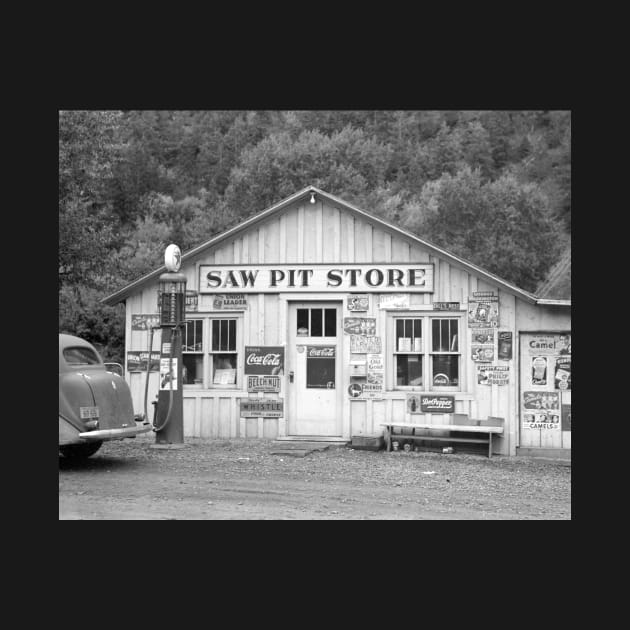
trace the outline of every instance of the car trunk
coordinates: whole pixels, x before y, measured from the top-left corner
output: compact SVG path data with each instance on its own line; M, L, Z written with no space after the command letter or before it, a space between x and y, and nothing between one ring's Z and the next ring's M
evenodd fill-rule
M135 426L133 407L130 395L121 378L108 372L94 371L83 375L92 392L95 406L99 408L98 429L111 429Z

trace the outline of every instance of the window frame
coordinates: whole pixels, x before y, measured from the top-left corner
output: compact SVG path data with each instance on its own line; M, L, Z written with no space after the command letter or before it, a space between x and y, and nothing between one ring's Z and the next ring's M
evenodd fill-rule
M217 390L236 390L241 389L244 385L244 376L242 375L244 346L242 337L243 323L243 315L228 312L209 315L207 318L207 328L208 332L206 346L204 353L205 357L204 368L204 383L206 389ZM213 331L214 321L220 321L223 320L235 320L235 350L213 350L212 344L213 340ZM213 381L214 364L215 356L227 354L236 355L235 383L231 384L215 384Z
M454 313L431 311L416 311L410 310L388 313L387 331L388 335L387 352L386 360L389 364L387 371L388 376L387 391L399 391L437 393L467 393L467 375L463 350L466 346L465 331L465 313ZM422 352L408 351L398 351L396 329L398 320L421 320ZM433 324L434 320L457 320L457 351L433 351ZM457 356L459 384L446 386L433 386L433 356ZM397 385L397 355L420 355L423 385Z

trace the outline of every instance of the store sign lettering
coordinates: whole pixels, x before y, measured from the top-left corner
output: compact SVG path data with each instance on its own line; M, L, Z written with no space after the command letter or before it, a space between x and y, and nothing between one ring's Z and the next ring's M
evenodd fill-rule
M254 267L243 265L199 265L200 274L199 293L212 293L219 291L224 293L239 292L256 293L298 291L343 291L400 292L402 288L407 291L433 293L434 267L432 263L412 265L338 265L334 266L322 265L303 265L283 266L261 265Z

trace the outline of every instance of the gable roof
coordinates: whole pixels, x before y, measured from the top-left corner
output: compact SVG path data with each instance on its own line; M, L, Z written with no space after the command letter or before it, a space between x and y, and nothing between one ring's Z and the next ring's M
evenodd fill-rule
M536 294L542 299L568 300L571 296L571 248L570 244L565 250L556 264L552 267L547 276L537 287Z
M396 226L375 215L358 208L343 200L313 186L308 186L274 205L252 216L233 227L228 229L182 255L182 266L189 260L196 257L205 250L235 236L281 211L291 204L314 193L340 207L416 242L447 261L453 262L467 269L475 275L501 287L510 293L530 303L539 303L536 296L508 282L468 261L445 250L440 247L425 240L402 228ZM144 286L157 278L166 271L166 266L161 267L137 279L111 295L101 300L105 304L114 305L140 290Z

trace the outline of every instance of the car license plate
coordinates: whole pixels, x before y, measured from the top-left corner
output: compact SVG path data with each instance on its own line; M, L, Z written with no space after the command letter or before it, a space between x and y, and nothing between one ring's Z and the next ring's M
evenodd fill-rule
M99 411L98 407L80 407L80 415L81 419L99 418Z

